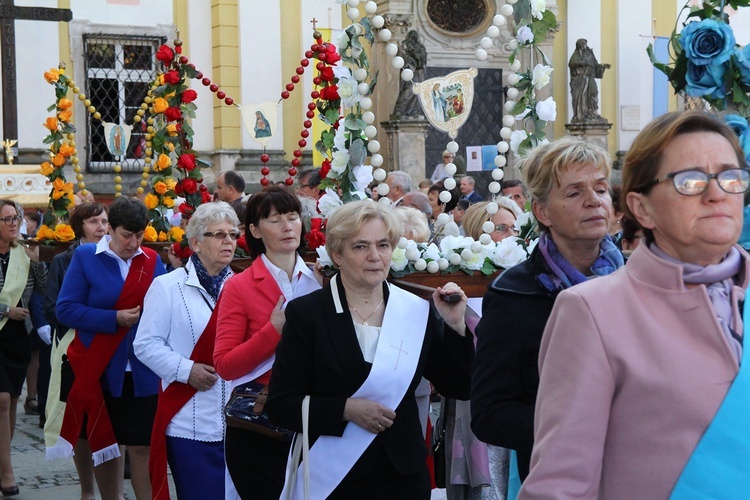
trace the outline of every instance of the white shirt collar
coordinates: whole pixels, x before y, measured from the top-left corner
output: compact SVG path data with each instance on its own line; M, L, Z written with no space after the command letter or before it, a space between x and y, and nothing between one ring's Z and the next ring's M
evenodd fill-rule
M292 273L291 281L287 273L274 264L267 258L265 254L261 254L261 259L269 272L276 282L287 300L290 300L296 296L297 285L301 279L306 278L317 283L315 279L314 274L307 266L299 254L296 255L295 266Z

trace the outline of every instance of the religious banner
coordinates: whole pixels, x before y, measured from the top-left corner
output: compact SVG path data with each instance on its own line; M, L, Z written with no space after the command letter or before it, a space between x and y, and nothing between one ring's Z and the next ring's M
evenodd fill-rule
M262 103L243 105L239 106L244 126L252 139L263 146L265 146L270 142L277 130L277 103L273 101L267 101Z
M108 149L111 154L116 157L125 157L130 138L132 129L132 125L122 125L108 122L104 122L105 141Z
M478 73L476 67L453 72L446 76L434 78L413 84L413 91L418 97L425 116L435 128L448 133L451 138L456 138L458 130L466 121L470 113L474 95L474 79Z

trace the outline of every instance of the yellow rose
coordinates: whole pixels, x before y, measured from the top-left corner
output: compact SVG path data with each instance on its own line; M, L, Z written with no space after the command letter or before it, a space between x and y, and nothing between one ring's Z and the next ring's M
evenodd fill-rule
M68 206L75 205L76 200L75 198L75 194L74 194L71 189L71 192L67 193L68 202Z
M59 177L54 180L53 184L53 188L56 190L63 191L65 187L65 182L63 178Z
M71 120L72 116L72 111L68 110L64 111L61 111L58 115L59 120L65 123L67 123Z
M67 193L65 194L69 194L73 193L73 183L71 182L69 182L64 184L63 192Z
M166 183L168 190L174 190L176 186L176 181L174 178L170 177L166 178L164 180L165 184Z
M143 236L144 241L153 242L157 241L157 234L155 229L150 225L148 225L145 230L144 233L144 238Z
M166 145L171 152L174 152L175 150L175 145L172 143L167 143Z
M73 155L75 153L75 149L66 144L62 144L59 149L58 153L63 156L65 157L69 157Z
M149 210L153 209L158 205L159 201L158 197L152 193L148 193L145 197L143 201L146 206Z
M178 134L177 128L177 124L173 123L167 125L167 131L170 136L173 137L177 136Z
M57 69L53 68L52 67L49 71L44 73L44 76L45 80L49 83L53 83L59 80L59 77L60 73Z
M165 232L161 231L158 235L158 241L161 242L166 242L167 240L167 235Z
M55 168L49 163L51 162L43 162L41 165L41 174L45 176L49 176L50 175L54 172Z
M52 162L55 167L60 167L64 165L66 160L64 155L58 153L52 158Z
M68 242L74 240L76 235L71 226L64 224L60 223L56 225L54 232L54 239L61 242Z
M72 101L66 98L63 98L59 100L57 104L57 108L63 110L67 110L72 107Z
M59 190L53 190L52 195L53 200L58 200L64 196L65 196L65 193L63 191Z
M162 152L158 158L155 165L156 170L159 171L163 170L171 166L172 161L170 157Z
M42 224L37 230L36 241L42 241L48 239L53 239L53 231L46 225Z
M168 208L172 208L174 205L174 199L168 196L164 196L163 199L163 204Z
M155 183L153 187L155 192L160 195L164 195L167 191L168 190L167 186L164 182L160 181Z
M58 123L57 118L53 117L48 117L45 122L44 126L51 131L57 131L58 127Z
M163 113L169 106L167 100L163 98L159 97L154 100L153 107L154 114L155 113Z
M173 242L178 242L182 241L184 235L184 231L182 228L178 227L174 227L169 230L168 237L169 235L169 240Z
M164 85L165 81L164 80L164 74L160 74L157 78L158 85Z

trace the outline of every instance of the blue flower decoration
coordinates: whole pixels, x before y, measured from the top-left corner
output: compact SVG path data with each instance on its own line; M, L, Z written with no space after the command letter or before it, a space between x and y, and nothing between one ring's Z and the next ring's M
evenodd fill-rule
M697 66L713 66L720 65L729 60L735 44L735 40L732 30L727 24L710 19L706 19L699 22L691 22L683 29L679 41L683 48L688 61Z
M695 97L706 97L720 99L724 97L727 92L725 86L724 77L727 70L728 64L716 65L697 65L687 62L686 85L685 90L688 95Z
M724 117L726 122L732 129L738 138L741 149L742 148L746 161L750 161L750 126L747 119L742 116L734 114L729 114Z
M738 69L740 74L739 83L745 86L750 86L750 45L747 45L743 48L735 47L733 51L733 58L734 66Z

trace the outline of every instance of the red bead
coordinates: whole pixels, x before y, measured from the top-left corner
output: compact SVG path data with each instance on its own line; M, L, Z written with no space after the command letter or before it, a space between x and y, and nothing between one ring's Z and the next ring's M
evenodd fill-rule
M305 57L308 58L308 59L313 57L314 53L312 50L309 50L305 52Z
M313 84L317 86L321 84L322 83L322 79L319 77L314 77L313 80Z
M187 65L193 69L195 69L195 65L191 63Z
M325 50L324 41L323 43L323 38L317 38L316 40L318 44L322 46L322 50Z
M289 175L291 176L295 176L297 173L297 169L295 168L290 168L288 171Z
M270 158L269 155L264 153L265 154L262 154L260 158L263 163L267 163L268 162ZM268 175L266 174L268 173L264 174L262 175ZM263 168L268 168L266 167L265 167Z
M315 52L316 50L317 52L317 44L315 43L313 43L310 48L311 48L311 50Z
M321 96L320 95L319 91L315 90L311 92L311 98L313 99L317 99Z
M182 48L181 46L177 46L175 47L175 51L177 54L181 54L182 52Z
M295 69L296 75L293 75L292 78L293 80L295 77L299 78L298 74L299 75L305 74L304 73L305 69L301 66L300 66Z
M270 169L269 168L264 166L261 170L262 175L266 176L267 175L270 173Z
M308 110L312 110L311 111L316 109L316 107L315 103L311 103L313 102L307 104Z
M263 187L267 187L269 184L269 180L265 177L264 177L260 179L260 182Z
M327 59L327 54L325 52L321 52L318 57L319 60L322 61L326 61Z
M301 162L300 161L298 158L293 158L291 162L292 166L297 167L299 166Z
M291 82L296 84L299 83L300 80L299 75L293 75L291 78Z
M203 73L202 72L198 72L198 73L195 78L200 79L204 78L203 77Z
M219 88L217 84L211 84L209 87L210 91L215 92L217 92Z
M302 156L302 151L298 149L293 152L293 155L298 158Z
M287 186L292 186L294 183L294 181L292 177L289 177L284 181Z
M224 99L226 96L225 92L221 91L218 91L216 94L218 99Z
M188 58L185 56L181 56L180 59L180 63L183 64L187 64L188 62Z
M233 99L230 97L228 97L224 99L225 104L229 106L233 105L234 103Z
M318 62L316 65L316 69L320 71L322 71L326 66L327 65L323 62Z
M202 83L204 86L208 86L211 85L211 80L209 78L205 77L202 79Z
M315 112L313 111L308 111L306 114L307 118L309 118L311 119L315 117Z
M309 131L307 130L302 130L300 134L301 136L301 137L305 138L309 137Z
M290 83L286 84L286 90L290 91L290 92L294 90L295 87L293 83Z
M281 98L284 99L288 99L290 97L290 93L286 90L281 92Z
M307 129L311 128L312 126L312 122L310 120L306 120L305 122L304 120L303 126Z
M300 65L303 67L308 67L309 65L309 60L305 59L300 61Z
M199 188L200 191L202 192L206 192L208 189L206 185L205 184L201 184Z
M299 147L303 148L306 147L307 143L307 141L303 139L300 139L298 142Z

